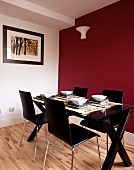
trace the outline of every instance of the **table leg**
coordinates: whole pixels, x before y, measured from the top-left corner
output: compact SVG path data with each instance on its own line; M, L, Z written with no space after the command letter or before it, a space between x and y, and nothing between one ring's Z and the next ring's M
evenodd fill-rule
M27 140L27 142L29 142L33 141L36 135L36 132L37 126L36 126L30 135ZM39 131L42 126L38 126L38 133Z
M36 130L37 126L36 126L30 135L27 140L29 142L33 141L36 135ZM45 113L46 111L46 109L39 103L35 101L34 102L36 105L41 111L41 112ZM42 126L39 126L38 128L38 132L39 131Z
M103 165L102 168L102 170L111 170L115 157L117 153L118 152L120 156L123 161L125 166L129 167L132 164L128 156L124 147L121 142L122 138L124 134L127 123L131 113L131 109L129 110L128 110L124 112L122 112L122 114L119 125L118 126L117 130L116 132L112 123L109 118L104 120L103 121L102 123L104 127L112 142L112 143L109 150Z

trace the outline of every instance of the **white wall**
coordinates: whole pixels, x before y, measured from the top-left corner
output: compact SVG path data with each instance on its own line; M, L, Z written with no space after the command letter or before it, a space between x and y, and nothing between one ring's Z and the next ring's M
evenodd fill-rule
M19 94L19 89L21 90L30 91L34 97L35 95L41 94L47 91L55 93L57 93L58 87L58 72L59 50L59 31L44 27L20 20L1 15L0 16L0 107L1 111L0 116L0 127L22 122L22 109ZM23 29L32 31L45 34L44 35L44 65L35 65L21 64L17 64L3 63L3 25L5 25ZM15 108L14 112L9 112L9 107L13 107Z

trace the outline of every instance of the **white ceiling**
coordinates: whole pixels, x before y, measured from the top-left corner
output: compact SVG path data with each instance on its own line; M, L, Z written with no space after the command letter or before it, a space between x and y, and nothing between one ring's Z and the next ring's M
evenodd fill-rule
M0 14L16 18L27 21L44 26L59 30L70 27L75 25L75 19L87 14L104 7L116 2L120 0L0 0Z

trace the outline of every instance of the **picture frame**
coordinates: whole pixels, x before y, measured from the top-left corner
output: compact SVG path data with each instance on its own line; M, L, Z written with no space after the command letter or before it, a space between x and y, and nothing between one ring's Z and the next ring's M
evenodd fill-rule
M39 33L26 30L9 26L3 25L3 63L9 63L24 64L28 64L43 65L44 55L44 34Z

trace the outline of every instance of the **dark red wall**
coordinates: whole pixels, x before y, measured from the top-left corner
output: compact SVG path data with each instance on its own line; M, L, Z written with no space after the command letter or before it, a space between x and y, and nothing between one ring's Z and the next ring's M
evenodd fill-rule
M76 26L64 30L60 31L60 48L59 71L59 90L72 90L74 86L88 87L89 90L88 95L89 98L92 94L101 93L103 89L109 89L124 90L125 94L125 103L134 104L134 0L123 0L109 6L96 11L77 19L76 20ZM76 31L76 27L86 25L92 27L88 32L86 40L80 40L80 33ZM134 110L127 127L127 131L134 133Z

